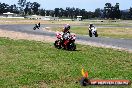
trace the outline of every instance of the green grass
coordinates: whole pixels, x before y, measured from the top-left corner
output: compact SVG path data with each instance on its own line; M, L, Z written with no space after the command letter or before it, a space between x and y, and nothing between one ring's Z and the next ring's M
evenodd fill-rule
M132 54L124 51L120 51L109 49L97 48L89 46L77 45L77 51L71 51L61 50L55 49L52 43L45 43L32 41L20 40L14 40L2 38L0 38L0 87L3 88L20 88L22 87L27 88L31 87L34 88L47 86L50 88L79 88L81 87L79 83L75 82L82 77L81 72L82 65L83 65L85 70L89 71L89 76L90 78L99 79L125 79L132 80ZM124 88L124 86L113 86L113 88L117 87L120 88ZM99 88L101 87L106 88L106 86L96 86ZM127 88L132 87L132 86L127 86L129 87ZM91 87L95 87L93 86L88 86ZM108 87L111 88L111 86Z
M70 32L83 35L87 35L88 34L88 30L87 27L71 27ZM52 28L49 30L56 31L62 31L63 28L61 27L54 27L56 28Z
M106 37L117 38L121 38L132 39L132 28L97 28L98 33L100 37ZM88 27L71 27L70 31L73 33L79 34L82 35L88 35ZM50 30L57 31L61 31L62 29L63 28L55 27L57 28L53 28Z
M83 21L82 24L89 25L91 23L92 23L99 26L103 26L108 27L106 26L119 27L125 27L123 26L127 27L125 26L131 26L132 22L131 20L86 20L88 21ZM101 22L102 21L104 22Z
M119 38L121 38L132 39L132 28L98 28L98 32L100 36L105 37Z

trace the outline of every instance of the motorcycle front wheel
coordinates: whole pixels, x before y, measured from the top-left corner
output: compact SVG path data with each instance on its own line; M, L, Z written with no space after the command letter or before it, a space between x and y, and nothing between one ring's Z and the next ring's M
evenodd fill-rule
M36 27L34 27L33 30L36 30Z
M92 33L90 29L89 32L89 36L92 37Z
M60 49L61 49L61 41L60 40L56 40L54 44L55 48Z

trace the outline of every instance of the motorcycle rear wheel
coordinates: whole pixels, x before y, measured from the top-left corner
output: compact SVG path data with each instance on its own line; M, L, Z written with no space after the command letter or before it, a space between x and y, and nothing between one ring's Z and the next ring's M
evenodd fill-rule
M74 43L70 43L69 45L68 43L68 50L75 51L76 49L76 45Z
M96 36L94 37L98 37L98 35L96 31L94 35Z

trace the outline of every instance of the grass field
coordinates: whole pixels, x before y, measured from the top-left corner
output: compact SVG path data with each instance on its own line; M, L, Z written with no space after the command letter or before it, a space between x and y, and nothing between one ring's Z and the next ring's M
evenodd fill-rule
M99 79L125 79L132 80L132 54L124 51L119 51L110 49L98 48L93 47L89 46L77 45L77 51L71 51L59 50L54 48L53 43L45 43L32 41L22 40L13 40L4 38L0 38L0 87L3 88L31 88L29 87L36 88L40 87L59 88L79 88L81 87L79 83L75 83L82 77L81 72L82 65L83 65L85 70L89 71L89 76L90 78ZM132 87L132 86L107 86L107 88L128 88ZM106 88L106 86L97 86L97 88ZM95 86L90 86L88 87L92 88Z
M7 18L9 19L5 18L0 18L0 24L35 24L40 22L42 24L78 24L79 25L87 23L88 22L76 21L60 21L46 20L40 20L26 19L19 19Z
M100 37L106 37L117 38L121 38L132 39L132 28L97 28L98 33ZM71 30L70 31L74 33L84 35L88 35L88 27L71 27ZM57 27L55 28L51 28L51 30L56 31L60 31L63 29L61 27Z

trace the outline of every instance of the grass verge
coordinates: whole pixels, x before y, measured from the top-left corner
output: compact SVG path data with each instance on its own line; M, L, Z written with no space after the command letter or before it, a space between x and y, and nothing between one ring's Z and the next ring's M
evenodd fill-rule
M126 52L109 49L97 48L89 46L77 45L77 51L68 51L55 49L52 43L45 43L32 41L22 40L13 40L4 38L0 38L0 86L3 88L12 87L21 88L21 87L28 88L30 87L35 88L39 87L60 88L79 88L81 87L79 83L76 83L81 76L81 69L83 64L85 71L86 69L89 73L89 77L91 78L98 79L125 79L132 80L132 54ZM123 86L108 86L110 88L114 87L112 88L119 87L117 88L125 87ZM97 88L105 88L106 86L97 86ZM132 86L125 86L126 87L132 87ZM93 87L95 86L91 86L89 87Z
M99 36L104 37L119 38L121 38L132 39L132 28L97 28L97 29ZM71 30L70 31L77 34L84 35L88 35L88 27L71 27ZM61 28L57 27L56 28L52 28L51 30L56 31L60 31L63 29L60 27Z

